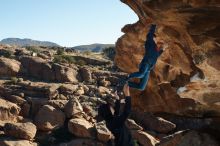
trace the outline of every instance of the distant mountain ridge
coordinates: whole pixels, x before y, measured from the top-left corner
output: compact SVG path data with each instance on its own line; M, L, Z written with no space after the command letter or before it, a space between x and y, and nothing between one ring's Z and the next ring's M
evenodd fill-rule
M47 47L51 46L49 47L54 46L58 46L56 47L61 46L57 44L52 42L46 41L41 41L29 39L12 38L7 38L2 40L1 39L0 44L1 44L17 45L18 46L43 46Z
M25 39L15 38L7 38L2 40L1 39L0 44L4 44L20 46L37 46L54 47L54 46L57 47L61 47L61 46L55 43L47 41L42 41L34 40L26 38ZM113 44L107 44L93 43L95 44L86 45L82 45L71 47L69 47L67 48L77 50L81 52L87 51L96 52L102 52L103 50L103 49L111 47L115 47L115 45Z
M83 45L72 47L71 48L71 49L78 50L82 52L86 51L97 52L101 52L103 49L111 47L115 47L115 45L113 44L100 44L96 43L94 44L87 45Z

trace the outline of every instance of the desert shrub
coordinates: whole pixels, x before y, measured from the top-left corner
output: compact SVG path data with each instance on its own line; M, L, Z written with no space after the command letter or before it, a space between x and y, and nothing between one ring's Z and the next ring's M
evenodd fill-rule
M65 53L64 48L58 48L56 54L59 55L64 55L64 51Z
M53 62L58 63L76 63L76 61L74 57L73 56L65 55L55 55L54 60L53 58Z
M82 60L83 59L79 59L75 60L77 59L73 56L69 55L55 55L53 61L53 62L58 63L68 63L73 64L71 63L77 64L81 66L83 66L87 64L86 61Z
M103 51L104 55L108 57L109 59L114 60L115 54L116 54L115 49L115 47L111 47L103 49Z
M26 49L32 52L39 53L40 52L38 47L36 46L26 46Z
M13 54L13 52L9 50L0 50L0 56L6 57L7 58L11 58Z
M86 55L91 55L93 53L91 51L87 50L88 51L84 51L83 54Z
M76 63L81 66L83 66L87 64L86 61L82 60L77 60L77 62Z

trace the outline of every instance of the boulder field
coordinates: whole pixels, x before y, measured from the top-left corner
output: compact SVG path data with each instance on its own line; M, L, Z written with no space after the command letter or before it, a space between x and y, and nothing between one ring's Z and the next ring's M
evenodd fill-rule
M131 133L136 145L143 146L219 146L220 118L220 61L219 57L220 37L220 0L121 0L136 13L139 19L136 23L125 25L122 29L124 35L119 38L116 44L116 54L114 62L102 54L95 53L88 55L73 51L69 52L65 51L60 55L57 50L39 47L32 50L16 46L0 45L0 146L110 146L114 140L114 136L106 126L106 122L97 120L97 107L113 97L112 93L122 88L117 84L129 74L138 70L138 66L144 54L144 42L151 23L157 24L157 33L169 46L159 59L150 77L146 90L142 91L131 89L132 101L132 113L125 123Z

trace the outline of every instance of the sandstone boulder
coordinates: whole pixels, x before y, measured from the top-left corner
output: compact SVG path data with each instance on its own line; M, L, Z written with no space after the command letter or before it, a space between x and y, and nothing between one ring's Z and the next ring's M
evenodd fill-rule
M69 95L70 94L74 94L72 93L76 92L77 88L78 90L78 85L68 84L64 84L60 86L59 89L58 88L60 94Z
M133 130L131 131L132 137L132 138L136 139L141 145L146 146L154 146L158 143L160 142L154 138L154 137L147 133L143 131L139 130Z
M27 122L29 123L6 123L4 127L4 131L6 135L14 137L19 139L32 140L35 136L37 130L35 125L33 123Z
M40 98L29 98L31 97L27 98L28 104L29 102L31 106L30 113L33 117L36 116L36 115L39 111L41 108L42 107L45 105L48 105L48 99Z
M7 140L0 140L0 145L3 146L37 146L37 143L34 143L27 140L9 140L5 139Z
M202 111L210 111L213 115L218 116L220 115L220 82L217 78L213 80L214 76L215 76L213 72L212 79L212 80L207 81L209 82L202 80L198 81L194 81L190 83L185 86L185 91L179 93L181 97L188 98L193 98L195 101L200 103L201 105L197 108L200 109L200 112L202 115ZM218 73L215 71L214 71L214 72Z
M23 66L24 67L22 72L31 77L33 77L41 80L50 81L54 81L55 79L55 74L53 73L52 66L43 59L39 57L30 57L26 56L21 58L21 63Z
M105 146L105 144L103 144L94 140L88 139L77 139L73 140L67 143L60 144L59 146Z
M68 127L69 131L70 132L76 136L81 137L87 138L91 138L92 137L91 130L93 127L93 125L84 119L76 118L75 119L71 119L68 123Z
M64 109L64 108L68 102L68 100L49 100L48 103L50 105L57 109L59 109L63 111Z
M55 63L54 65L53 63L53 67L52 65L55 75L55 77L56 81L61 82L78 82L78 81L77 77L78 73L77 71L71 68L60 65Z
M9 101L18 105L22 105L27 102L24 98L14 95L9 95L9 97L8 95L6 99Z
M98 139L99 140L103 142L106 142L113 138L113 134L111 133L103 122L100 122L96 124L97 137Z
M45 60L39 57L30 57L26 56L21 58L21 63L23 66L24 67L22 72L27 75L38 79L48 81L67 82L78 82L77 75L78 74L77 71L71 68L58 64L51 64L49 63Z
M143 130L143 128L137 124L134 120L130 119L127 119L126 121L126 125L128 129L133 130Z
M175 129L176 127L176 125L175 124L160 117L157 117L149 113L143 113L137 112L132 115L134 115L134 119L136 119L138 123L141 123L144 128L147 129L161 133L167 133Z
M82 79L82 81L89 82L92 80L92 76L91 72L88 68L84 67L82 68L80 68L79 71L80 75Z
M20 115L26 118L28 118L31 110L31 105L30 104L26 102L26 104L25 102L22 106L21 104L21 110Z
M37 127L37 129L44 131L50 131L58 128L62 126L63 126L65 119L65 114L60 110L56 109L53 107L49 105L44 105L44 106L40 108L39 112L37 114L34 119L34 122Z
M1 98L0 99L0 120L3 121L14 121L17 117L18 116L21 109L15 104L5 100Z
M13 59L6 58L2 57L0 57L0 77L10 77L17 76L20 71L21 65L21 63Z
M74 116L78 116L82 114L83 113L83 109L81 105L76 97L72 97L74 98L71 98L65 106L64 109L65 113L67 118L70 118Z
M82 86L80 86L75 93L75 95L79 96L85 94L84 87Z
M170 136L165 138L160 142L159 146L192 146L208 146L206 145L213 146L218 146L219 144L215 139L208 134L195 131L181 131L174 134L175 135L170 135Z

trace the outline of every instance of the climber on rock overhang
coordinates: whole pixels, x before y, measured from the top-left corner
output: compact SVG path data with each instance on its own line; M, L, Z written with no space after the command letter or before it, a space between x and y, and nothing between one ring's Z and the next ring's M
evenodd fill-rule
M144 90L147 84L150 72L154 67L154 66L156 63L158 58L168 46L168 45L164 43L164 41L155 35L156 25L154 24L152 24L150 29L147 35L147 39L145 43L145 54L139 66L139 71L134 73L131 73L128 77L128 86L139 90ZM136 83L129 80L133 78L140 78L140 82L138 83Z

